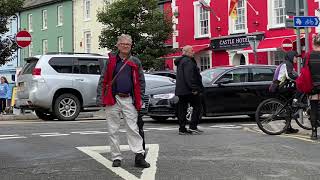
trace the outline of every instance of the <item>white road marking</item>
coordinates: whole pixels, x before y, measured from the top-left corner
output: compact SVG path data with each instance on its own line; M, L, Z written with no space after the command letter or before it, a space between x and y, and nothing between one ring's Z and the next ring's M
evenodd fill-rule
M142 174L140 178L137 177L126 170L120 167L112 167L112 161L111 161L107 159L103 156L100 154L110 152L110 146L97 146L79 147L75 147L79 150L85 153L109 169L122 178L126 180L154 180L157 169L157 162L159 149L159 145L157 144L146 144L146 148L148 149L148 153L146 159L146 161L150 163L151 167L142 170ZM120 148L123 151L129 151L130 149L128 145L121 145Z
M162 127L164 128L146 128L144 129L151 130L157 130L164 131L177 130L178 128Z
M17 134L12 134L14 135L0 135L0 137L5 137L18 136Z
M242 128L242 126L230 125L216 125L214 126L210 126L211 128L215 128L230 129L238 129Z
M42 137L52 137L63 136L67 136L71 134L62 134L58 132L54 132L52 133L32 133L32 135L38 135Z
M0 135L0 140L15 139L26 138L28 137L22 136L17 135L19 134L14 134L12 135Z
M106 134L109 132L97 131L75 131L77 132L70 132L73 134L90 135L93 134Z

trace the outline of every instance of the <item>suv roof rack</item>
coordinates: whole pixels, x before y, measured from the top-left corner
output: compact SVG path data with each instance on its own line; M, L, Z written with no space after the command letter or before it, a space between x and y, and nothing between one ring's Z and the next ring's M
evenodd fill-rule
M77 54L84 55L92 55L99 56L103 56L103 55L96 53L84 53L70 52L49 52L45 54L48 55L54 55L58 54L73 55Z

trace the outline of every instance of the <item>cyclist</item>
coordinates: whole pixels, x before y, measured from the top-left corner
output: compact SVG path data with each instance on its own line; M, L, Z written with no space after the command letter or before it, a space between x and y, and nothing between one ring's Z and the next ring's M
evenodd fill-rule
M275 72L273 80L273 84L270 87L270 91L276 93L287 96L288 95L292 97L292 96L296 90L295 91L295 87L294 80L298 77L298 73L294 70L294 64L297 63L297 59L298 55L297 52L293 51L289 51L285 56L285 60L278 66ZM290 124L285 132L286 133L296 133L300 130L292 128L291 124ZM297 92L295 94L294 102L297 102L297 100L301 93Z

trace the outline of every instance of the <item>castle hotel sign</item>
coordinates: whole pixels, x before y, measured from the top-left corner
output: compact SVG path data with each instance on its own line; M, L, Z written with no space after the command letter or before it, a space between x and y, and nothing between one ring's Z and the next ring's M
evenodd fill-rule
M215 38L212 38L211 41L211 46L214 51L218 51L236 49L240 49L245 48L250 46L247 36L251 36L253 35L257 36L257 40L262 40L264 36L264 34L262 33L257 33L253 34L249 34L233 35Z

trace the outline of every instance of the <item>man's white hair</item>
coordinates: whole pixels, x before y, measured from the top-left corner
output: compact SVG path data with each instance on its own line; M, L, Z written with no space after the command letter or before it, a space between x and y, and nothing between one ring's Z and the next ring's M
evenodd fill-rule
M183 47L182 50L182 54L184 55L191 49L193 48L191 47L193 46L187 45Z
M132 43L132 39L130 35L126 34L120 34L122 35L118 36L117 46L121 41L126 40L130 41L130 43Z

